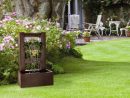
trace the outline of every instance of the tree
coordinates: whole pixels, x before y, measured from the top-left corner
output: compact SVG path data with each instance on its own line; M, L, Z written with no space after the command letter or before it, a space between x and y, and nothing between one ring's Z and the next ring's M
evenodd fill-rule
M1 0L0 3L0 8L1 10L5 10L4 13L6 12L15 11L16 11L18 18L19 16L32 17L36 17L40 18L45 19L45 18L50 19L50 18L55 20L55 19L63 25L63 19L64 21L63 17L64 18L65 7L67 0ZM3 7L4 5L5 7L1 9L1 7Z

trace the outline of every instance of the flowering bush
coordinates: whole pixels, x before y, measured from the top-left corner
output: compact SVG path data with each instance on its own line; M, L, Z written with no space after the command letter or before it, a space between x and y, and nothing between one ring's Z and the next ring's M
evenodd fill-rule
M10 36L5 36L0 44L0 56L1 60L0 65L0 80L2 80L0 83L1 84L5 84L12 83L16 82L17 74L18 65L17 67L18 64L18 59L17 61L18 56L17 49L17 45L14 39Z
M0 22L0 35L10 35L16 38L18 37L19 32L31 32L32 28L32 26L31 22L28 22L27 19L21 20L23 19L16 19L15 17L13 18L10 16L5 16L3 20L1 21Z
M18 45L18 38L19 32L23 32L27 33L32 32L46 32L46 48L47 62L52 65L52 69L57 73L63 73L63 69L61 65L58 65L58 61L63 57L66 55L73 55L77 53L76 50L73 49L75 45L75 39L76 33L73 33L61 34L62 30L56 26L55 22L51 22L46 20L30 19L25 18L21 18L17 19L15 16L16 14L15 12L10 15L6 15L0 22L0 56L1 60L0 65L0 80L3 80L3 82L0 82L0 84L3 83L11 83L16 82L18 66Z

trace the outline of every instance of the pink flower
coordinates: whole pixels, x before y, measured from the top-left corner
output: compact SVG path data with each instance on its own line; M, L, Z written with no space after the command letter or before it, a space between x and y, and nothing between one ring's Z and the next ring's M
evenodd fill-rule
M33 26L33 24L29 24L29 28L32 28Z
M4 49L4 44L2 44L4 43L0 44L0 51L3 51Z
M4 17L3 22L14 20L11 16L8 15Z
M14 41L14 39L10 36L6 36L5 38L4 36L3 42L5 43L9 43L10 41Z
M4 27L3 24L0 24L0 27Z
M15 20L16 24L21 25L22 25L22 20Z
M69 49L71 48L71 43L69 41L66 45L66 48Z
M28 30L28 28L32 28L33 27L33 23L28 21L23 21L23 26L25 26Z
M14 49L14 46L9 46L13 49Z
M3 27L4 25L2 21L0 21L0 27Z
M16 16L17 15L15 11L14 13L13 11L12 16Z

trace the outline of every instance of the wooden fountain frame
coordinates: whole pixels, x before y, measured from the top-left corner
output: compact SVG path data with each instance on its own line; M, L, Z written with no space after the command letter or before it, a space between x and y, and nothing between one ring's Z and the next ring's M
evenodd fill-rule
M45 32L39 33L25 33L21 32L19 35L19 64L18 79L18 83L20 86L21 87L27 87L40 86L49 85L53 85L53 73L52 71L47 69L46 66L46 40ZM41 39L41 47L42 45L40 52L41 50L41 55L39 59L39 63L40 67L38 71L33 72L30 70L27 71L25 67L26 67L26 62L27 64L25 56L25 47L24 43L25 43L24 41L25 37L37 37Z

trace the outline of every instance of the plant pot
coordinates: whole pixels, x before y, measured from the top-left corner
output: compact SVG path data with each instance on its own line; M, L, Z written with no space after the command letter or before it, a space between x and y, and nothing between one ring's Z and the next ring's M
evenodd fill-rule
M86 42L90 42L90 37L84 37L84 41Z
M127 37L130 37L130 31L127 32Z

